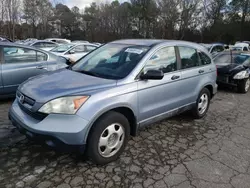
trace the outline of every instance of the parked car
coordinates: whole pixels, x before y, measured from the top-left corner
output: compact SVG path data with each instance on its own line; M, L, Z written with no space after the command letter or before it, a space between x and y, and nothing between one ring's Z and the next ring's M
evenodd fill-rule
M45 40L53 42L60 44L66 44L71 43L71 41L67 39L55 38L49 38L45 39Z
M240 42L242 43L238 43L234 45L231 49L233 51L249 51L249 44L248 43Z
M90 43L88 41L80 40L76 40L74 41L71 42L75 44L78 43Z
M215 57L214 61L217 66L218 73L218 77L217 79L218 85L225 85L230 86L237 87L239 92L242 93L247 93L249 89L250 83L249 77L250 69L250 54L247 54L243 52L235 51L237 52L231 52L230 51L221 53L216 57Z
M224 51L225 49L225 45L221 43L215 43L211 44L201 44L205 47L206 47L210 54L211 52L212 56L214 56L218 54L220 52Z
M5 37L0 37L0 42L14 42L12 40Z
M51 53L40 50L35 48L17 44L13 43L4 43L0 42L0 63L1 61L0 68L0 98L10 97L15 95L16 90L19 85L20 84L29 78L49 71L53 71L57 69L62 68L67 66L66 64L67 60L58 57Z
M24 43L32 41L35 41L39 39L33 38L28 38L24 40Z
M67 44L61 45L52 49L51 52L59 56L67 57L71 59L71 60L75 62L77 61L84 56L90 52L96 49L99 46L95 45L86 43L77 44L69 43L71 44Z
M31 41L23 44L26 45L32 46L46 51L49 51L54 48L60 45L57 44L57 43L49 41L43 40L38 40L34 41Z
M101 43L93 42L95 43L91 43L98 46L104 45Z
M9 115L11 121L19 130L30 138L34 139L38 138L45 141L49 146L56 147L64 145L78 147L81 151L86 147L87 154L96 164L105 164L118 158L124 149L130 135L136 135L137 129L190 109L196 118L203 118L208 110L211 99L217 91L216 76L216 68L210 55L204 47L194 43L179 41L151 40L119 40L107 44L95 50L67 69L63 69L34 78L28 80L18 88L17 97L10 110ZM159 61L161 66L158 66Z

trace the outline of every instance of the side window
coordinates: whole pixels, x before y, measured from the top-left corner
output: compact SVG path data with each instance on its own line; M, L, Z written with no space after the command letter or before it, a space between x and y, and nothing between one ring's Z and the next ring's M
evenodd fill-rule
M86 52L89 52L95 50L97 48L95 46L87 45L86 46Z
M41 52L38 52L37 50L37 61L47 61L47 55Z
M17 63L30 63L34 62L41 61L41 58L38 61L37 53L41 53L34 50L26 48L12 47L4 47L4 59L6 64ZM43 56L42 59L45 59L46 61L47 57L46 54L44 54L42 53Z
M76 52L74 53L80 53L85 52L85 46L84 45L80 45L72 49Z
M188 47L178 47L179 49L181 61L181 67L182 69L186 69L194 67L199 66L199 60L197 51L195 49Z
M217 52L221 52L224 51L224 47L222 46L218 46L218 48Z
M150 69L154 69L163 71L165 73L172 72L177 70L177 60L176 56L175 49L174 47L165 47L156 52L150 59L146 64L144 68L144 72L145 72Z
M248 49L249 48L245 47L244 46L243 51L248 51Z
M217 47L215 46L213 46L211 52L212 53L217 52Z
M40 48L44 47L44 43L40 42L38 42L32 45L35 47Z
M209 56L208 56L204 53L203 52L199 52L200 59L201 61L201 65L206 65L211 64L211 60Z
M48 47L51 48L49 47L53 48L57 46L55 43L46 42L45 44L44 42L45 46L46 47Z

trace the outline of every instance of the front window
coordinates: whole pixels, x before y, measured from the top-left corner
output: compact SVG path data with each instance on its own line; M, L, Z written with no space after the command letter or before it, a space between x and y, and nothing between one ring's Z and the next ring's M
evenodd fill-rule
M172 72L177 70L177 60L176 56L175 49L174 47L166 47L157 51L148 61L145 66L143 70L145 74L147 71L148 70L152 69L156 70L160 70L164 73L167 73Z
M179 47L178 46L181 60L181 67L182 69L186 69L194 67L199 66L199 59L196 49L195 49L188 47Z
M149 49L149 47L145 46L130 45L120 44L108 44L94 51L86 56L75 64L72 68L73 71L81 72L87 74L108 79L121 79L125 77L133 70Z
M64 44L66 45L61 45L52 49L51 52L62 53L66 52L68 50L74 46L75 45L69 44Z

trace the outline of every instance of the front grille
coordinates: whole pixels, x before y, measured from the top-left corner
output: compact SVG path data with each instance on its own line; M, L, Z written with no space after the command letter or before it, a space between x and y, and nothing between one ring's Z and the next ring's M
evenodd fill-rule
M227 76L219 76L218 75L217 80L221 82L228 83L229 81L229 77Z
M43 121L42 120L47 117L47 114L42 113L38 112L34 112L31 110L32 108L35 104L35 100L23 94L19 91L17 91L17 94L18 104L22 111L24 112L33 118L37 120ZM20 102L20 97L22 96L24 97L22 102Z
M32 107L35 103L35 100L27 96L26 96L18 91L17 92L17 96L19 99L22 94L24 97L23 104L27 104Z
M33 112L28 109L24 106L22 104L18 103L20 108L21 108L21 110L33 118L37 120L41 121L47 117L48 115L43 113L37 112Z

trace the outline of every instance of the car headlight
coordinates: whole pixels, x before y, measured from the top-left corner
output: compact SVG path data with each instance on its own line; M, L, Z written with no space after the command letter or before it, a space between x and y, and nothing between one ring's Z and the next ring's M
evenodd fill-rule
M63 97L52 100L43 105L39 110L39 112L49 114L53 113L64 114L75 114L78 109L86 102L89 97L90 96L66 96L68 97Z
M238 73L232 78L237 79L241 79L248 78L249 77L249 73L246 71L242 71Z

